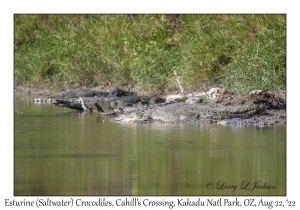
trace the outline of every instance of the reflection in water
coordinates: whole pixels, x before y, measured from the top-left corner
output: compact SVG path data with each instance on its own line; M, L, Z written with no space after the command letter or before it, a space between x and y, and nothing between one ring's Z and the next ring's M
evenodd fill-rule
M37 105L27 100L16 99L14 109L24 111L24 115L14 115L14 195L286 195L286 128L282 126L262 128L248 127L228 127L221 125L203 125L199 126L159 124L151 125L124 124L110 122L109 118L95 114L77 114L63 108L58 108L51 105ZM253 186L256 181L258 185L273 185L276 189L241 189L241 185ZM237 186L234 191L229 186Z

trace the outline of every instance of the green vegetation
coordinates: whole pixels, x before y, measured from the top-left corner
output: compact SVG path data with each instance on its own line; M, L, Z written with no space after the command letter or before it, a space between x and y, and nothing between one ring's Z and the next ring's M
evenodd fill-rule
M174 69L186 90L205 90L213 86L222 87L237 93L242 93L257 89L282 90L286 88L286 15L15 15L14 20L14 68L15 85L47 83L53 86L61 85L88 84L93 86L108 84L115 86L121 86L127 84L135 85L148 90L161 89L178 89Z

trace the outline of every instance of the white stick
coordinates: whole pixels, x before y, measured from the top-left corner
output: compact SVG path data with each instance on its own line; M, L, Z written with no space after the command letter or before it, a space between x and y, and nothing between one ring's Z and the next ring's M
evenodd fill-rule
M83 97L79 97L79 100L82 105L82 106L85 112L86 111L88 110L88 109L84 103L83 99L81 98Z
M184 93L184 88L183 88L179 79L177 76L176 70L174 70L174 74L175 76L180 89L181 93Z

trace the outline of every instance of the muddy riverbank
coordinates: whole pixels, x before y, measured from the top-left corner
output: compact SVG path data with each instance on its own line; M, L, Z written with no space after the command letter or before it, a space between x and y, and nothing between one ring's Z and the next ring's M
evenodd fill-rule
M217 110L237 109L242 109L246 108L250 105L254 105L254 106L262 104L266 107L266 113L255 115L247 119L243 124L249 124L272 125L279 125L286 124L286 91L275 91L255 90L247 94L241 95L235 95L223 89L217 88L212 88L206 92L198 92L196 91L187 93L167 92L159 94L158 96L164 99L168 102L192 104L194 104L198 106L205 105ZM15 87L15 95L30 95L36 97L45 97L50 96L59 92L54 88L50 88L46 85L40 85L36 86L32 85L33 86L21 86ZM91 89L99 91L110 91L116 88L105 86L91 87L83 86L81 87L74 87L66 90L85 89ZM130 87L123 87L129 91ZM137 95L143 95L145 94L140 94L137 91ZM226 124L226 121L221 122ZM149 96L153 98L153 95Z

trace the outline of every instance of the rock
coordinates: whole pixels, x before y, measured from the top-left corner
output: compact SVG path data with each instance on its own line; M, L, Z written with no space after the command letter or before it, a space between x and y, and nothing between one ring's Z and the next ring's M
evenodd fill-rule
M179 101L184 101L187 97L186 95L182 94L179 94L175 95L168 95L166 98L166 103L168 103L172 101L181 102Z
M230 95L230 94L227 90L219 88L211 88L207 93L210 99L213 100L217 100L221 99L225 97L229 97Z
M192 97L186 100L187 105L188 104L193 104L202 103L203 101L203 99L196 97Z
M195 97L208 98L208 94L204 92L193 92L195 93L191 93L187 94L187 96L188 98Z
M263 90L254 90L249 93L249 94L253 95L254 94L259 94L263 92Z

